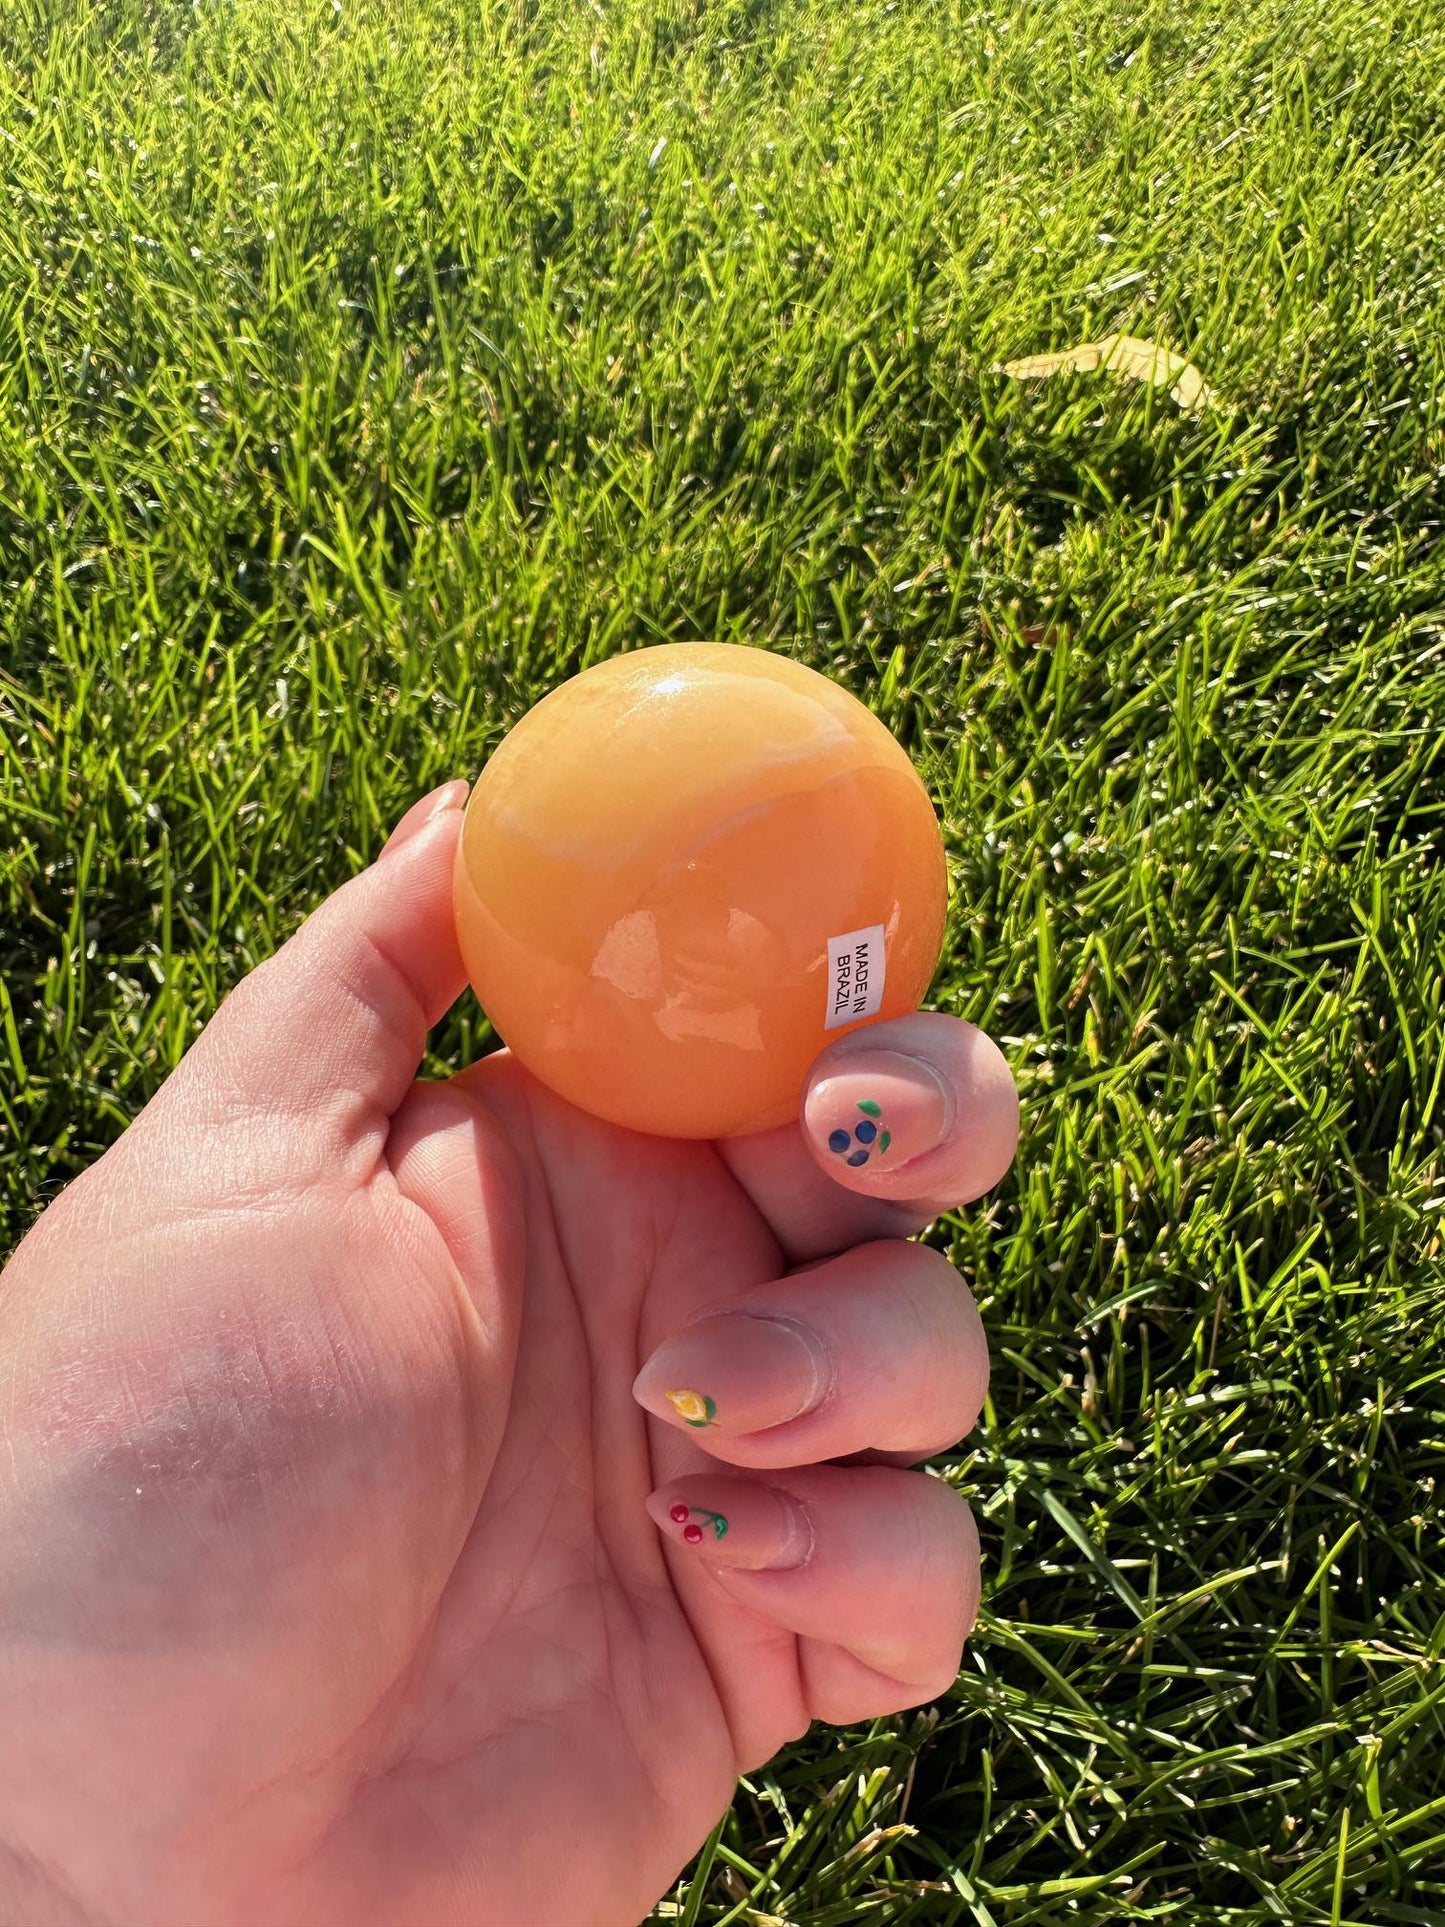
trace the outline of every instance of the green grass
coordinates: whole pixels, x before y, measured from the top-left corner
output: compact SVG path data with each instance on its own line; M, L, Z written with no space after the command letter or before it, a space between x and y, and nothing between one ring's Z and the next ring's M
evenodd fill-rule
M657 1918L693 1923L1436 1923L1445 1920L1445 1571L1441 1512L1445 677L1445 17L1419 0L1015 0L991 10L882 0L5 0L0 30L0 1249L127 1124L234 981L376 849L388 823L429 783L477 768L508 725L553 682L617 648L704 635L793 652L862 694L912 750L943 814L955 885L948 946L931 1001L1002 1036L1026 1100L1020 1158L999 1194L930 1233L975 1278L995 1358L987 1421L949 1465L980 1515L987 1609L956 1689L927 1714L814 1734L744 1786L716 1838ZM1191 354L1224 400L1198 416L1106 373L1020 387L994 365L1121 328ZM487 1046L473 1005L436 1034L436 1071Z

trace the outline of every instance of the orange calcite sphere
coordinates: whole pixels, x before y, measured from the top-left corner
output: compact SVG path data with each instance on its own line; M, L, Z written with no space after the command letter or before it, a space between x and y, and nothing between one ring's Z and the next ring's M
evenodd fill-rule
M849 692L798 662L747 646L699 643L656 646L612 657L559 686L521 719L484 766L466 810L454 882L460 946L473 986L496 1031L519 1060L554 1091L592 1114L641 1131L704 1140L766 1129L796 1119L809 1066L826 1045L857 1024L915 1011L938 963L948 880L939 825L921 779L888 729Z

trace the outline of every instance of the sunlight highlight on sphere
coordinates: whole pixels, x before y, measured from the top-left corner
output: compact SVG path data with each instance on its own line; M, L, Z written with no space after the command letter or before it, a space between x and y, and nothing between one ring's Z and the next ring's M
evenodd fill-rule
M497 1033L520 1061L553 1090L590 1113L647 1132L706 1139L766 1129L795 1119L812 1059L848 1028L916 1010L939 960L948 882L941 833L925 786L889 730L848 691L791 659L728 643L665 644L610 658L557 687L521 719L487 761L467 805L454 880L459 939L472 984Z

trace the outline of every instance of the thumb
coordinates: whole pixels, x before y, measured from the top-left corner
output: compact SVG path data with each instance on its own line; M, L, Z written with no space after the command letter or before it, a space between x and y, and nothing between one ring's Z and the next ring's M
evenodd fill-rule
M455 937L452 876L467 784L454 780L424 797L404 815L376 862L329 897L276 954L258 967L228 996L171 1082L183 1082L193 1103L200 1082L213 1110L227 1117L286 1114L327 1119L344 1137L391 1115L408 1091L419 1067L427 1031L452 1004L467 980Z

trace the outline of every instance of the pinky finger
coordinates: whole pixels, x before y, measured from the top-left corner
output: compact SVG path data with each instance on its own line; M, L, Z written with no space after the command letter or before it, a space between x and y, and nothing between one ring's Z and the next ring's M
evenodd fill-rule
M648 1500L649 1514L676 1548L677 1561L694 1560L740 1605L798 1636L803 1683L811 1717L839 1725L882 1716L937 1698L953 1684L978 1609L980 1577L978 1534L968 1505L941 1479L892 1467L820 1465L778 1472L768 1479L710 1471L671 1481Z

